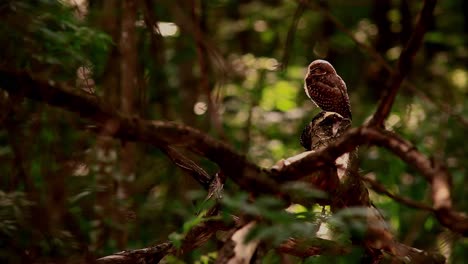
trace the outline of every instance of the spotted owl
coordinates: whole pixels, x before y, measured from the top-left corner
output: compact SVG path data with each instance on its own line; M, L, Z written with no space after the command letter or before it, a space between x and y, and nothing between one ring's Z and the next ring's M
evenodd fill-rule
M325 147L342 135L351 125L351 121L349 118L345 118L336 112L330 112L322 111L314 117L310 123L305 127L301 135L300 140L301 145L308 151L316 151ZM331 173L336 173L339 179L341 179L346 176L350 161L350 153L346 153L335 159L336 170L332 169ZM333 183L331 186L335 186Z
M303 147L307 150L317 150L326 146L344 133L345 130L349 128L351 124L351 120L335 112L330 112L322 111L314 117L311 121L304 129L301 135L300 142Z
M341 115L343 118L352 119L350 103L347 91L346 85L334 68L330 63L324 60L314 60L308 67L308 71L304 80L304 89L308 97L320 108L325 111L331 112L335 112Z

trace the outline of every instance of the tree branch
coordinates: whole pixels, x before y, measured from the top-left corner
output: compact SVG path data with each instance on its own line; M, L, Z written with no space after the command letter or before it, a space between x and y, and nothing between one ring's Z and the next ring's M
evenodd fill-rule
M426 157L411 144L397 135L387 131L367 126L363 126L351 129L336 141L325 148L315 152L310 152L302 158L292 162L287 166L283 168L279 171L273 172L273 176L278 182L293 181L302 178L311 172L319 170L327 167L337 158L345 153L350 152L360 145L374 145L386 148L392 152L402 160L420 172L421 174L431 186L432 192L433 208L435 215L441 224L454 231L468 236L468 216L464 213L453 211L450 190L450 181L451 177L446 168L439 163Z
M437 0L425 0L424 5L419 15L419 19L414 31L405 47L401 53L398 60L396 69L392 77L392 81L388 90L384 94L380 102L376 111L371 119L370 124L378 126L383 126L383 122L388 116L390 112L399 88L404 79L409 72L412 66L413 59L415 55L422 43L424 35L433 16L433 13Z
M255 194L269 194L280 195L287 200L292 197L283 191L277 183L300 178L318 170L327 168L333 160L346 152L350 152L357 146L363 144L371 144L378 145L388 148L401 158L416 167L428 179L438 179L437 186L446 184L446 176L440 177L439 174L447 171L438 169L432 170L431 162L408 143L394 136L387 135L375 128L363 127L352 129L341 138L325 149L309 154L278 171L262 170L237 153L224 143L214 139L195 129L171 122L155 121L147 121L135 118L128 118L108 107L96 97L78 91L59 83L49 82L31 77L30 74L0 70L0 88L12 93L21 95L78 113L83 117L89 118L102 127L104 134L113 136L126 140L131 140L149 143L161 148L165 148L169 146L182 146L211 160L219 165L222 170L242 188ZM462 233L468 231L466 216L451 209L451 203L445 202L447 197L450 202L450 195L446 196L434 195L434 200L439 202L439 196L445 198L439 204L445 205L435 212L441 223L455 231ZM146 257L154 259L162 254L159 247L132 251L126 251L104 258L103 262L112 259L121 263L126 263L138 261L146 261ZM217 225L210 224L193 229L186 237L182 251L189 250L210 238L213 233L209 227ZM203 172L195 170L191 172L206 176ZM190 165L190 170L195 169ZM440 190L439 187L432 190Z
M263 170L248 161L223 142L216 140L193 128L172 122L154 121L147 121L135 118L128 118L115 111L96 97L83 92L52 81L45 81L35 78L24 72L15 72L0 70L0 88L12 93L17 94L74 112L93 121L105 129L112 129L105 134L128 140L146 142L162 148L169 146L182 146L217 163L225 174L244 189L255 194L270 194L283 196L287 199L292 198L277 184L295 180L328 167L342 154L353 151L358 145L376 145L387 148L404 161L419 171L432 186L432 195L436 217L445 226L454 231L466 235L468 231L468 218L465 214L453 211L450 194L450 176L444 166L426 157L408 142L389 132L366 126L351 129L336 141L330 144L327 148L308 154L277 171L273 170Z
M139 264L160 263L158 262L167 255L172 248L172 243L166 242L161 244L154 246L146 248L133 250L124 251L100 258L96 260L96 263L101 264L128 264L132 263Z
M103 130L103 134L129 141L137 141L149 143L160 148L164 148L177 146L184 147L193 152L203 156L216 163L226 175L244 189L253 193L272 194L276 195L281 193L279 186L263 171L256 165L248 161L244 156L237 153L225 143L210 137L202 132L193 128L173 122L157 121L149 121L136 118L126 117L107 105L97 97L72 88L64 84L53 81L46 81L32 76L24 72L16 72L0 69L0 88L14 94L20 95L77 113L82 117L90 119Z

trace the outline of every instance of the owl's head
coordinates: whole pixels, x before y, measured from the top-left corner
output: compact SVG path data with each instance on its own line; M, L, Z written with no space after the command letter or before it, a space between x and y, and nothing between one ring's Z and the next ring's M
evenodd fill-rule
M343 131L349 127L351 123L350 120L337 113L333 112L321 111L317 116L313 118L311 122L316 132L316 134L320 134L325 135L329 137L336 137L340 135Z
M328 61L318 59L320 60L315 60L309 64L308 69L308 74L306 75L313 76L320 76L328 74L336 74L336 70L334 68Z
M300 141L301 145L307 150L315 150L323 147L327 145L343 134L345 130L349 128L351 124L351 120L335 112L322 111L314 117L311 121L304 129L301 136Z

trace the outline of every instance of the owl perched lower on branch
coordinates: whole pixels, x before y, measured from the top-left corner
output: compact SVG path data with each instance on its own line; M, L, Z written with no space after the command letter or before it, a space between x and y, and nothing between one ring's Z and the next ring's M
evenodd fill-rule
M342 135L351 125L351 120L343 117L339 113L322 111L314 117L310 123L306 125L301 135L300 140L301 145L307 150L315 151L325 147ZM349 153L346 153L336 159L335 164L337 167L337 175L340 179L344 177L349 166L350 158Z
M317 150L326 146L340 136L349 128L351 124L351 120L342 116L339 113L322 111L313 118L310 123L306 125L301 135L300 140L301 145L307 150Z
M324 60L315 60L308 66L308 70L304 82L304 89L308 97L320 108L325 111L338 113L345 118L352 119L350 103L347 91L346 85L334 68L330 63Z

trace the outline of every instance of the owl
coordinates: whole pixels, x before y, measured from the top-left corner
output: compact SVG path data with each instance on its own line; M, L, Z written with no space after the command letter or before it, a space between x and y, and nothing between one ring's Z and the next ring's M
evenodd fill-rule
M351 120L342 116L335 112L330 112L322 111L314 117L311 121L304 129L301 135L300 140L301 145L307 150L317 150L326 146L344 133L345 130L349 128L351 124Z
M314 117L310 123L305 127L301 135L300 140L301 145L308 151L316 151L325 147L342 135L351 125L351 120L342 116L335 112L330 112L322 111ZM335 159L336 171L339 180L346 176L350 161L350 153L346 153Z
M308 67L308 71L304 80L304 89L308 97L320 108L324 111L331 112L335 112L341 115L343 118L352 119L350 103L347 91L346 85L334 68L330 63L324 60L314 60Z

